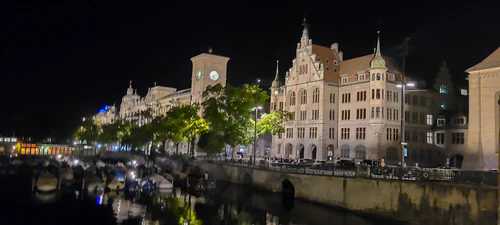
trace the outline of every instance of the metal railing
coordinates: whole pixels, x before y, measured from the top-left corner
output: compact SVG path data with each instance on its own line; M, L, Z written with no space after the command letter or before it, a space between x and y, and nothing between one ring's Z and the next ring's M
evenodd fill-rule
M310 168L310 165L306 165L286 163L270 163L261 161L261 162L252 163L244 161L227 160L218 160L206 159L205 162L225 165L236 166L254 169L274 171L281 172L303 174L317 175L324 176L352 177L356 177L356 171L342 168L337 166L333 167L333 166L326 169L319 169Z
M372 167L365 165L357 165L356 170L342 168L341 166L329 166L326 170L324 167L312 168L308 165L285 163L271 163L263 161L253 164L249 162L234 160L207 159L203 161L205 162L226 165L243 167L262 170L276 171L290 173L304 174L324 176L353 177L372 179L399 180L418 182L438 182L436 181L464 184L498 186L498 172L494 171L453 170L449 169L426 168L410 167L404 168L400 167L388 166L383 167L379 166Z
M494 171L485 171L463 170L442 169L432 168L415 168L387 167L372 167L370 177L376 179L386 179L409 180L426 182L427 181L441 181L464 184L485 185L494 186L498 186L498 172Z

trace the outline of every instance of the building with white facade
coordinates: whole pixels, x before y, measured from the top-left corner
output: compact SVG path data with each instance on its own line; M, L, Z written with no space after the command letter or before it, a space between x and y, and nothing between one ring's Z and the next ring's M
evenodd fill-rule
M118 116L116 107L114 105L110 107L107 105L105 105L104 108L100 109L98 114L96 114L93 118L94 123L99 126L107 124L110 124L115 122ZM84 120L87 118L83 118Z
M406 126L404 134L409 150L406 159L416 163L419 159L412 160L412 154L419 155L433 159L419 164L431 164L431 161L445 161L438 158L442 155L433 143L427 143L428 131L432 137L432 127L436 120L437 112L434 101L437 92L408 86L405 97L404 114L401 110L402 92L402 75L391 59L382 55L380 48L380 38L378 39L375 53L346 60L345 61L337 43L332 44L330 48L315 45L309 37L308 29L306 25L296 49L296 57L292 62L292 67L286 72L284 85L280 85L278 75L271 88L271 109L289 111L294 118L284 123L286 133L273 136L272 157L299 158L322 160L330 160L336 158L360 161L366 159L379 160L384 157L388 164L396 164L401 161L402 155L401 119L405 116Z
M144 97L137 94L137 89L133 89L131 80L128 89L122 99L118 115L120 119L131 121L136 120L141 124L148 123L147 118L141 118L140 112L150 109L154 116L164 115L171 107L187 104L201 103L203 90L204 92L208 86L212 86L218 84L226 85L227 75L227 65L229 58L213 54L211 48L208 53L203 53L192 58L191 59L193 67L191 77L191 88L179 90L173 87L160 86L155 83L154 87L149 88L147 93ZM179 145L179 153L188 153L188 143L183 143ZM176 150L172 143L165 143L166 150ZM108 114L100 116L96 114L96 118L105 117ZM111 120L107 117L106 121Z
M498 152L500 148L500 48L498 48L484 60L467 70L469 74L468 78L469 84L469 130L467 144L467 153L464 157L464 167L471 169L498 169Z

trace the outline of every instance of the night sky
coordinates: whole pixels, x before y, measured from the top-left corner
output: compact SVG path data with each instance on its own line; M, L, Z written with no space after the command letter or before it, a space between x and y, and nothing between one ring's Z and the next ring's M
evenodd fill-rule
M500 16L497 5L485 4L477 5L445 4L438 1L404 1L385 3L381 1L312 1L244 1L252 4L241 4L237 1L220 2L208 1L126 1L2 1L0 8L2 48L0 52L1 88L2 103L0 118L0 133L4 135L29 136L36 138L55 136L61 142L66 141L80 121L82 116L91 116L106 104L120 103L131 79L141 95L145 95L148 87L155 84L180 88L190 88L191 65L190 58L206 51L211 44L215 54L231 57L228 66L228 82L234 85L253 82L258 78L262 79L262 86L267 89L274 77L276 59L280 60L280 76L289 68L302 32L302 20L306 14L313 43L328 47L336 41L347 59L372 53L376 42L376 31L381 30L382 53L400 60L399 46L405 36L411 37L407 68L407 74L427 79L429 87L442 60L446 60L457 85L466 85L464 70L479 62L500 46Z

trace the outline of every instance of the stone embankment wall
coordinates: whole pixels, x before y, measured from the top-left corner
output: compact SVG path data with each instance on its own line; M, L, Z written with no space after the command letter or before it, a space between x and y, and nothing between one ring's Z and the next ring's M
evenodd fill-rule
M336 207L341 207L355 212L381 216L414 224L439 225L445 224L468 225L476 224L484 225L497 224L497 214L498 200L496 187L463 185L441 182L424 182L389 180L383 180L300 174L288 173L239 167L235 166L204 163L199 163L198 166L204 169L213 178L243 184L250 184L254 187L273 192L281 192L283 183L286 179L291 182L295 190L295 197L306 200Z

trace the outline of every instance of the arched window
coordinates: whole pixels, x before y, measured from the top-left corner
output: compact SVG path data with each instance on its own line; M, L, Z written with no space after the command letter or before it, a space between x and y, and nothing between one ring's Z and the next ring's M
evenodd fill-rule
M306 90L303 90L299 93L301 93L301 100L300 104L302 105L307 104L307 92Z
M291 91L293 92L290 92L290 98L289 98L290 100L289 104L290 106L294 106L296 101L296 97L295 92Z
M375 79L375 74L373 72L372 77L372 81L376 80Z
M319 93L320 95L319 91L319 88L315 88L313 91L313 103L319 103Z
M381 74L379 73L377 73L377 80L381 80Z
M390 160L394 160L398 159L397 149L393 147L389 147L388 149L387 147L387 159Z
M363 146L358 146L356 149L356 159L366 159L366 148Z
M344 158L350 158L350 147L347 145L343 145L341 148L341 156L339 157Z
M299 66L299 75L303 74L302 73L302 66Z

